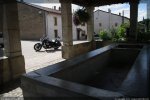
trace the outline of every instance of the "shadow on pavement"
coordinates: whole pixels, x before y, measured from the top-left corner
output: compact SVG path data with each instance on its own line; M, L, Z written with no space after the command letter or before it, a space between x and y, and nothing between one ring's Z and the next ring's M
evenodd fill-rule
M53 50L55 49L50 49L48 50L44 50L36 51L34 52L38 52L41 53L39 52L44 53L42 52L53 53L59 51L63 51L61 49Z
M4 56L4 52L2 48L0 48L0 57L3 57Z
M0 94L6 93L15 89L21 86L21 84L20 77L19 79L13 80L10 82L0 85Z
M50 50L44 50L48 53L53 53L59 51L63 51L61 49L57 49L57 50L52 49Z

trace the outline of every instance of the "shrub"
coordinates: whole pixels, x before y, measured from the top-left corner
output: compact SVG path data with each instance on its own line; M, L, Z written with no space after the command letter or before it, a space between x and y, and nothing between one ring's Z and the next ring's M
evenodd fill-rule
M125 37L126 29L122 27L119 27L118 30L117 34L119 37L120 38L124 38Z
M150 41L150 32L146 32L142 33L144 32L139 32L137 36L137 40L140 42L146 42Z
M118 29L112 29L111 34L112 32L112 40L115 41L122 41L126 40L125 36L126 38L126 30L125 26L121 25L123 26L118 27Z
M130 23L124 23L119 26L126 29L129 28L130 28Z
M109 38L108 33L107 31L101 31L99 34L100 38L103 40L110 40L110 36Z

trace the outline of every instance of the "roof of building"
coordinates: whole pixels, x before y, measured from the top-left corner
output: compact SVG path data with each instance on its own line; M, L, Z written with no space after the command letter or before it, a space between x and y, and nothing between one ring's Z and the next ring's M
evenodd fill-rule
M36 5L31 3L23 2L19 2L33 7L49 12L61 14L61 11L59 10L54 9L46 7L40 6L41 5ZM99 10L93 11L95 12L99 11L107 13L109 13L109 12L101 10L97 9ZM116 14L112 13L110 14L118 16L122 17L123 16ZM130 18L124 17L125 18L129 19Z
M59 10L50 8L37 5L31 3L23 2L18 2L24 4L37 8L45 11L54 13L61 14L61 11Z
M109 13L109 12L101 10L97 9L99 10L94 11L96 12L101 11L102 12ZM112 13L110 14L118 16L122 17L123 16L116 14ZM124 18L129 19L131 18L129 18L124 16Z

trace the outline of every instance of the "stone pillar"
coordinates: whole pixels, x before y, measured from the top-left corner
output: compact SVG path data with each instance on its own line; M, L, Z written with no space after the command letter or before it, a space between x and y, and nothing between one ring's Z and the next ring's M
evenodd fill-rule
M72 56L72 52L73 53L71 49L73 45L73 41L72 28L72 9L71 2L67 0L60 0L61 6L62 23L62 36L63 42L62 53L62 57L66 59L68 59Z
M72 30L72 11L71 2L70 2L67 0L68 1L64 0L61 0L61 8L62 22L62 29L63 43L64 46L68 46L73 45L73 41Z
M90 41L94 41L94 14L93 10L94 12L94 7L86 7L88 14L89 12L90 18L90 19L87 23L87 40Z
M140 3L136 0L134 0L130 2L130 29L129 38L132 40L137 40L137 28L138 14L138 3Z
M10 80L17 78L22 74L25 73L25 65L24 58L22 54L21 45L20 36L20 32L18 16L18 8L16 0L12 0L11 3L5 3L3 6L3 26L4 42L5 51L7 58L8 56L8 69L3 70L3 72L5 72L9 74L10 76ZM4 76L5 78L5 75Z
M0 32L2 32L3 28L3 7L1 6L3 6L1 2L0 4ZM3 77L2 72L3 68L1 67L3 66L1 62L1 56L3 56L3 53L0 47L0 85L3 81Z
M0 32L4 31L3 30L3 4L0 4Z

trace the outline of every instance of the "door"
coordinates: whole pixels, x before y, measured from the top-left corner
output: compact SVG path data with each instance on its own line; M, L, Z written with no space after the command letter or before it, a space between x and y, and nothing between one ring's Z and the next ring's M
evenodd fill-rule
M77 40L80 40L80 29L77 28Z

